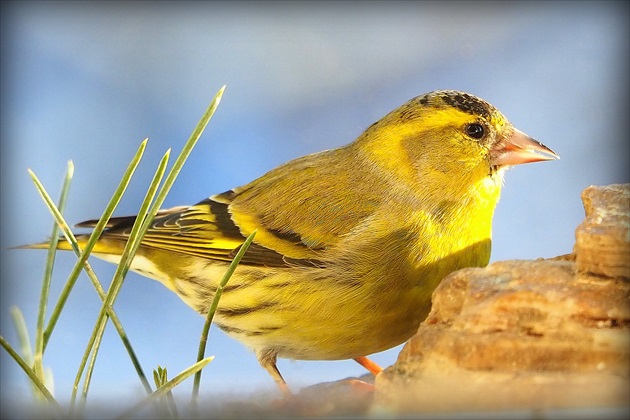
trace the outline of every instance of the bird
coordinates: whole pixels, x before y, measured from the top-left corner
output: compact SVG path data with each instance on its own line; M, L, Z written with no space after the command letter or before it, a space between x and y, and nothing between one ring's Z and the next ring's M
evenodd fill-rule
M195 310L205 315L224 273L246 238L256 230L256 237L225 287L213 321L216 326L254 351L259 362L285 394L292 394L276 364L278 358L302 360L355 360L376 376L383 369L366 356L397 346L413 335L430 310L432 292L447 274L466 267L482 267L490 263L492 220L507 169L516 165L560 158L551 149L514 127L500 111L486 101L466 92L440 89L412 98L368 127L355 140L343 146L297 158L279 166L247 184L201 200L197 204L161 210L153 220L131 264L131 270L162 283ZM137 216L112 217L93 249L92 255L117 265ZM79 223L78 227L95 227L95 219ZM58 241L58 250L71 250L69 243ZM76 236L80 245L86 245L87 233ZM27 247L46 248L48 241Z

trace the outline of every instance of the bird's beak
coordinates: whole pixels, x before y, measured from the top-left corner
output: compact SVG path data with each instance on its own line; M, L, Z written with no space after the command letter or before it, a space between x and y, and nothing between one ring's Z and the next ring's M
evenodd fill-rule
M559 159L559 156L549 148L515 128L513 134L509 137L495 145L490 152L491 165L496 166L505 166L522 164L526 163L550 160Z

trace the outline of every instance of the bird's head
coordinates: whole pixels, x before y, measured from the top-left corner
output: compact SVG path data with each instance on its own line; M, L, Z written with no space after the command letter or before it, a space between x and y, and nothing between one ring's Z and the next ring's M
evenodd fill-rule
M375 123L357 140L357 145L370 155L371 159L384 167L398 179L402 179L426 189L428 181L436 183L434 187L457 184L463 188L482 182L493 182L499 186L504 169L510 166L532 162L557 159L557 155L550 149L514 127L500 111L485 101L467 93L456 91L434 91L410 100Z

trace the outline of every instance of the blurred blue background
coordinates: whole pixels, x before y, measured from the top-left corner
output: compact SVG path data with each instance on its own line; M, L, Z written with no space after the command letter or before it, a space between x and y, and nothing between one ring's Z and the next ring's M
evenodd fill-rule
M178 178L164 206L188 204L245 183L289 159L349 143L375 120L414 96L439 88L468 91L493 103L519 128L557 151L562 160L517 167L507 173L505 188L494 218L493 261L557 256L572 251L574 230L584 217L580 194L586 186L628 182L628 2L518 2L244 3L198 2L158 3L28 2L2 3L1 233L1 334L14 345L18 343L10 317L10 307L17 304L33 332L46 252L6 249L12 246L46 239L53 224L26 171L30 167L56 198L69 159L76 165L65 217L71 224L100 215L142 139L150 137L145 156L116 215L135 214L161 155L171 146L176 155L218 89L226 83L226 93L212 121ZM165 365L172 377L194 362L203 319L161 285L131 272L114 306L146 371ZM54 371L56 397L65 402L101 302L82 274L52 335L44 363ZM212 327L207 353L217 357L204 371L201 393L242 395L267 389L275 393L275 385L246 347ZM91 401L141 397L142 387L114 329L108 326L91 387ZM292 389L365 373L353 361L317 362L279 360L279 368ZM30 399L28 383L22 371L1 351L2 404ZM50 296L55 300L75 261L74 255L59 254ZM94 259L93 265L102 282L108 283L116 267ZM384 367L394 362L401 347L373 356ZM191 385L190 379L175 392L187 401Z

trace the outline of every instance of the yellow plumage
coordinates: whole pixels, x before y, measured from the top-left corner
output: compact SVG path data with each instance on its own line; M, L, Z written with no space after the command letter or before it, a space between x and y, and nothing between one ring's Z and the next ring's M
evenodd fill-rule
M276 357L327 360L354 358L373 371L377 371L364 356L396 346L411 336L429 311L432 291L446 274L463 267L487 265L490 257L492 216L500 193L503 171L510 165L558 158L552 151L514 128L498 110L480 99L462 92L436 91L411 100L373 124L353 142L340 148L310 155L286 163L246 185L209 198L193 206L164 210L153 222L132 265L132 269L163 283L195 310L205 313L222 276L241 243L255 229L256 237L224 291L214 322L222 329L253 349L261 363L284 390L285 384L275 365ZM114 218L92 252L96 256L117 263L135 217ZM59 249L68 249L68 244L60 243Z

